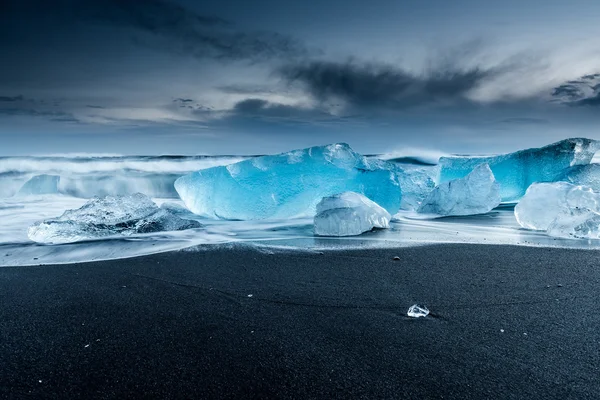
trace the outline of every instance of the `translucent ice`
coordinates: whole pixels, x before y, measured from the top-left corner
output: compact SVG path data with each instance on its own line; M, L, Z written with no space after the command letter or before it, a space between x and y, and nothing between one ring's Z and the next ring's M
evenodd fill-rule
M500 204L501 199L499 186L495 179L490 168L487 164L481 164L473 169L467 176L442 183L435 188L422 203L418 210L419 213L435 214L445 216L453 216L470 215L487 213Z
M324 197L347 191L357 192L376 202L392 214L400 208L401 192L398 175L393 164L382 160L366 158L356 153L346 144L334 144L293 151L277 155L258 157L226 166L201 170L181 177L175 183L175 188L189 210L197 214L226 219L244 219L285 218L303 215L314 215L316 204Z
M521 226L527 229L546 231L554 220L558 217L568 217L578 210L587 210L595 212L600 212L600 193L597 193L584 186L580 186L565 182L556 182L552 183L537 183L530 186L525 195L515 207L514 211L516 219Z
M582 209L576 208L569 210L569 213L560 214L552 221L547 230L547 233L552 236L567 238L590 239L600 239L600 213L587 209Z
M407 315L413 318L426 317L430 312L426 306L415 304L408 309Z
M402 195L400 208L404 210L417 210L422 202L435 187L435 183L432 177L428 173L427 171L419 169L406 169L398 167L396 170L399 181Z
M43 174L44 175L37 175L28 180L21 188L18 193L18 195L32 195L51 194L58 193L58 185L60 180L60 176Z
M581 165L573 167L568 169L560 179L574 184L579 185L586 186L591 188L595 191L600 191L600 164L593 163L595 164Z
M28 235L31 240L42 243L67 243L110 236L122 235L126 236L138 233L146 233L164 231L171 231L197 228L201 226L197 221L183 219L164 209L159 208L152 200L143 194L138 193L133 195L123 196L108 196L101 198L95 198L89 201L79 209L67 211L60 217L39 222L29 227Z
M316 235L325 236L349 236L358 235L376 228L388 228L391 216L388 212L377 204L360 194L352 192L345 192L332 196L323 198L316 206L317 213L314 219L314 231Z
M582 138L568 139L540 148L534 148L503 155L488 157L475 157L457 156L440 158L440 170L439 181L443 182L463 177L471 171L478 165L485 163L489 165L496 179L500 185L500 192L503 202L515 201L522 197L529 186L535 182L551 182L563 175L566 169L573 166L589 164L595 153L600 147L598 141Z

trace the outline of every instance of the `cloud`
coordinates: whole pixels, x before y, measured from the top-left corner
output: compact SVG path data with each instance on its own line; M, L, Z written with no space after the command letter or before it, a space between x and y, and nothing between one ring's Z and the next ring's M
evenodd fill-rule
M18 96L0 96L0 102L16 102L23 101L24 99L24 97L20 95Z
M552 91L551 96L557 101L563 104L571 106L592 106L590 107L600 106L600 74L589 74L581 77L581 79L569 81L556 87Z
M277 71L289 84L299 84L319 101L342 101L348 105L360 107L383 107L393 109L399 109L428 104L454 102L466 99L470 91L476 88L486 80L497 74L496 69L473 68L463 69L446 66L430 70L418 75L391 65L348 62L344 63L323 61L315 61L307 63L286 65Z
M88 38L90 43L94 45L112 35L125 35L137 44L168 52L188 55L199 58L207 58L256 61L279 57L292 57L305 54L306 50L300 42L288 36L272 32L246 32L239 29L233 24L218 17L202 15L172 1L159 0L8 0L8 5L0 16L0 25L4 25L4 42L8 43L23 34L29 39L46 41L45 35L56 35L66 40L80 40L80 37ZM104 35L96 30L100 28L107 28L111 31ZM43 28L44 35L40 35Z

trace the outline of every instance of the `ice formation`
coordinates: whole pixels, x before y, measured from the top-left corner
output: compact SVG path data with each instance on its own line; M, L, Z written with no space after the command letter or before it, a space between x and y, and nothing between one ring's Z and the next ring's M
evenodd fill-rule
M433 214L445 216L456 216L480 214L487 213L500 204L501 200L499 187L490 168L487 164L481 164L473 169L467 176L442 183L435 188L422 203L418 210L419 213Z
M552 236L578 238L598 238L600 231L600 193L594 192L591 188L564 182L556 182L554 183L539 183L531 185L524 196L514 210L516 218L520 225L527 229L545 231Z
M463 177L473 170L476 166L485 163L489 165L496 179L500 185L500 193L503 201L508 202L515 201L522 197L529 186L535 182L549 182L556 181L570 167L589 164L595 153L600 147L597 141L583 138L566 139L541 148L528 149L508 154L489 157L478 157L456 156L440 158L440 166L439 183Z
M347 191L360 193L380 205L393 215L401 206L401 190L396 166L383 160L366 158L356 153L346 144L333 144L325 146L314 147L276 155L258 157L226 166L205 169L180 177L174 184L179 195L189 209L196 214L226 219L238 219L243 220L273 218L286 218L303 215L314 215L316 204L324 197Z
M58 185L60 180L60 176L43 174L41 175L37 175L28 180L21 188L18 193L18 195L32 195L53 194L58 193Z
M417 304L413 304L408 310L407 315L410 317L415 318L426 317L430 312L427 307L422 305Z
M566 181L574 184L579 185L586 186L591 188L595 191L600 191L600 164L593 163L595 164L581 165L575 166L569 169L561 176L560 180Z
M425 170L417 169L405 169L397 166L396 171L399 181L402 195L400 208L404 210L417 210L423 201L435 187L435 183L432 177Z
M316 206L316 210L317 214L314 218L314 231L316 235L323 236L354 236L378 228L388 228L391 216L387 211L377 204L360 194L352 192L345 192L332 196L323 198Z
M132 234L182 230L201 227L201 224L196 221L183 219L164 209L159 208L151 199L140 193L124 196L110 196L92 199L80 208L75 210L69 210L59 217L38 222L29 227L28 235L31 240L42 243L66 243L118 235L127 236Z

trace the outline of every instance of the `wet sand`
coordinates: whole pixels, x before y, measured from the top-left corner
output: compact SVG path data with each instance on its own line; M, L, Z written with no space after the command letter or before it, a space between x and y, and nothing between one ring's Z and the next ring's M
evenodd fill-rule
M312 252L272 251L232 245L197 251L180 251L120 260L76 264L0 268L0 399L152 398L371 399L595 399L600 395L600 251L477 245L437 245L397 249ZM432 312L428 318L410 319L405 313L413 303L424 303Z

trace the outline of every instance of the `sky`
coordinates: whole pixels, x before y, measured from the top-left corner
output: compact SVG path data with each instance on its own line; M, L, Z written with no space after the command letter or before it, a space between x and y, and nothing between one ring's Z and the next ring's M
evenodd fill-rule
M2 0L0 10L0 155L27 155L64 153L173 154L262 154L343 141L362 153L437 151L459 153L496 153L543 145L568 137L600 137L600 3L587 0L558 1L552 0L322 0L314 3L303 0Z

